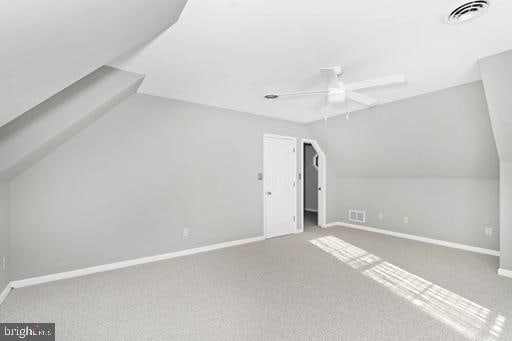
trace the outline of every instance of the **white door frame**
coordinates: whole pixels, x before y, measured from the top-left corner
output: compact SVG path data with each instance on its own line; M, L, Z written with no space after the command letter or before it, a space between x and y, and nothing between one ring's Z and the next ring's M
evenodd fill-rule
M318 195L318 223L320 227L326 227L326 199L327 185L326 176L327 162L326 157L316 140L310 139L301 139L300 149L301 149L300 165L301 179L301 198L300 202L301 214L301 232L305 231L304 230L304 183L305 179L304 168L304 144L311 144L319 156L318 179L318 186L320 189Z
M290 140L294 142L295 146L295 151L297 154L297 138L293 137L273 134L263 133L263 142L262 146L263 150L263 187L262 191L263 209L263 215L264 235L267 239L267 209L265 200L267 184L267 178L265 172L266 167L265 162L265 138L277 138ZM297 189L298 185L297 176L297 157L294 157L294 163L293 168L295 171L295 192L293 205L295 213L295 233L297 232L298 228L297 202Z

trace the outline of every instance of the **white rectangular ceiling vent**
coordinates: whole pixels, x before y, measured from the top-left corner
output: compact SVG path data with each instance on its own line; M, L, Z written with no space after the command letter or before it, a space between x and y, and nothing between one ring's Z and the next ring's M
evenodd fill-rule
M366 217L366 213L365 211L351 210L353 209L349 210L349 220L353 222L364 223L365 223Z

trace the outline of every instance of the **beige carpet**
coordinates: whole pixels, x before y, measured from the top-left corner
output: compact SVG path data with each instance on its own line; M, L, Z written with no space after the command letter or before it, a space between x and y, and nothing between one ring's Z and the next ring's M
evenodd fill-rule
M362 231L334 227L326 229L315 229L302 233L241 246L93 275L14 290L0 307L0 322L56 322L57 340L493 340L512 340L512 280L496 276L497 258Z

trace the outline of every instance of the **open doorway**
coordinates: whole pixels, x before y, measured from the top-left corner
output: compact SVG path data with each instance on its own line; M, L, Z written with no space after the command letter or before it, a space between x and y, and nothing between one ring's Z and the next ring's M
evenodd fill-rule
M304 176L303 187L303 200L304 204L303 213L304 231L318 227L318 166L319 156L315 149L311 143L303 143L303 151L304 159L302 172Z
M326 158L318 144L315 140L307 139L302 139L302 156L301 160L302 188L301 212L302 216L302 230L309 230L325 226L326 188Z

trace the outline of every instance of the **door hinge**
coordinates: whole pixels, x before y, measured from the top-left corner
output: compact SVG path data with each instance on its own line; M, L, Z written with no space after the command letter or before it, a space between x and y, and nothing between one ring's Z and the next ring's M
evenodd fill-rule
M293 222L295 222L296 218L297 217L293 216Z
M293 183L293 187L295 187L296 186L296 182L294 181Z
M294 146L293 151L294 154L296 150Z

